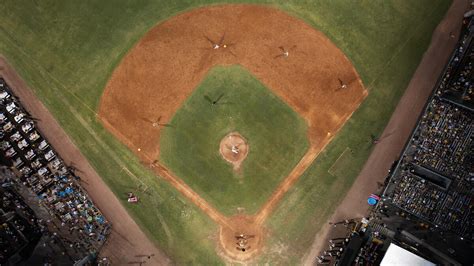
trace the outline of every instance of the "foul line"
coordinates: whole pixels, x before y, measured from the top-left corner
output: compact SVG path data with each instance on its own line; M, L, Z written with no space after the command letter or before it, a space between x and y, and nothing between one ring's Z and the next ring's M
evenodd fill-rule
M5 33L6 39L7 40L18 50L30 60L37 66L39 71L47 76L55 82L65 88L65 91L72 96L82 105L88 110L90 111L96 116L97 114L93 108L92 108L88 105L80 98L76 95L70 91L66 89L66 86L64 85L56 78L50 73L40 64L25 51L22 47L18 46L8 32L0 25L0 29Z
M418 29L425 23L419 23L410 35L396 51L384 65L376 76L376 78L371 81L368 85L367 88L371 88L371 87L378 79L385 70L400 53L405 47L412 38L417 35L418 31ZM435 7L430 13L427 17L431 16L437 9L437 7Z

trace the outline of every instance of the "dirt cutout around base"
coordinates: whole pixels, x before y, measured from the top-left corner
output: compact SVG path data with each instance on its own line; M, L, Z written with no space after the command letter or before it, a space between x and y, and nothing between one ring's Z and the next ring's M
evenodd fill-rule
M238 172L242 163L247 156L249 150L249 146L245 139L237 132L231 132L222 139L220 143L219 151L224 160L232 164L234 171Z
M255 222L254 217L242 215L230 217L229 222L231 226L220 226L219 239L220 245L223 250L224 256L231 261L239 262L246 261L254 257L261 251L264 241L263 237L265 232L262 227Z
M159 163L154 163L154 171L159 175L166 178L175 188L200 208L221 226L221 245L227 258L238 261L247 260L256 255L263 242L263 224L278 203L357 108L367 95L358 75L351 63L341 51L323 34L302 21L274 8L254 5L218 5L197 9L175 16L151 29L125 57L112 75L101 98L98 117L109 130L143 160L153 163L159 156L159 141L162 127L154 125L168 123L176 112L202 81L211 68L218 65L241 65L305 119L308 124L309 149L289 175L282 181L256 215L251 217L225 217L173 173ZM255 247L244 251L237 249L236 229L243 226L255 236L247 242Z

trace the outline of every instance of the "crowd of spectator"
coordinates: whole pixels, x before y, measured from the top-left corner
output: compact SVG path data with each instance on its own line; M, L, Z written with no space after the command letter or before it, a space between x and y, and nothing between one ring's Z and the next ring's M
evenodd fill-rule
M74 170L66 165L36 128L35 118L31 117L14 95L4 80L0 78L0 129L0 151L11 163L17 174L17 182L27 187L36 194L41 204L46 207L51 216L59 221L61 229L69 231L71 246L78 250L82 250L84 254L96 251L103 245L110 227L108 222L83 189L78 181L79 177L75 174Z
M437 92L437 95L441 97L466 106L472 110L474 106L474 100L473 59L474 55L473 36L469 34L464 34L460 40L459 45L455 51L452 59L453 63L448 65L445 74ZM474 27L473 19L464 21L468 30Z
M413 139L411 145L415 146L413 162L435 170L452 178L459 179L464 179L468 178L470 169L473 165L469 159L470 155L469 151L473 147L472 144L474 130L473 117L473 113L467 110L458 107L435 97L431 102L427 111L420 120L418 130Z
M365 232L368 234L368 240L362 245L357 254L352 264L356 266L369 265L378 265L383 257L384 253L383 248L385 236L378 231L376 226L371 226L369 230Z
M382 225L363 217L362 219L355 219L345 220L335 223L331 223L334 227L331 236L333 237L328 240L328 246L320 255L316 257L314 262L318 265L378 265L383 257L386 249L385 244L386 237L385 236L387 229Z
M473 49L472 42L474 33L466 29L438 85L429 101L405 150L385 192L384 197L389 200L396 206L435 226L455 233L462 238L474 239L474 218L473 214L474 192L474 111L469 105L472 100L473 87L472 64Z
M354 220L345 220L338 222L334 223L330 223L335 229L339 229L339 234L335 237L329 239L329 245L320 255L316 257L315 261L320 265L329 264L336 265L340 260L343 254L347 249L348 244L355 232L358 222Z

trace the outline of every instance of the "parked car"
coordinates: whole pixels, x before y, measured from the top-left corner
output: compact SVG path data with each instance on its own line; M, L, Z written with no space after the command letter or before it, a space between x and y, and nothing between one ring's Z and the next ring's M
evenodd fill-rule
M11 97L11 96L7 91L3 91L3 89L0 93L0 99L1 101L5 101L7 99Z
M0 149L4 151L11 147L11 146L10 142L6 141L2 141L0 144Z
M6 121L7 119L7 118L4 113L1 113L0 111L0 123L2 123Z
M7 122L4 126L3 124L3 129L5 132L9 132L13 127L13 124L11 122Z
M38 148L43 151L44 150L49 147L49 145L46 140L42 140L39 145Z
M50 161L54 159L55 157L56 159L56 157L55 153L51 150L49 150L44 156L44 158L48 161Z
M24 176L29 175L32 171L30 167L26 166L22 168L21 167L20 171Z
M13 166L18 169L20 167L25 163L22 161L20 157L17 157L13 162Z
M49 173L49 170L45 167L40 168L37 172L38 174L39 175L43 177Z
M28 142L24 139L17 143L19 149L23 150L25 148L29 146Z
M31 121L29 121L27 122L21 126L21 128L24 133L28 133L29 132L33 129L34 129L34 123Z
M8 149L5 154L6 157L10 158L16 155L17 153L13 148L13 147L9 149Z
M12 103L7 104L6 108L7 112L10 112L8 113L13 114L18 108L14 102L10 102Z
M20 113L15 116L14 117L14 121L18 124L19 124L24 121L24 117L27 116L23 113Z
M36 156L35 152L31 149L28 151L27 151L25 155L26 159L30 160L31 162L31 158L32 159Z
M31 165L35 170L40 168L40 166L41 168L43 164L41 163L39 159L36 159L35 161L31 163Z
M10 138L13 142L17 142L22 139L22 138L21 134L17 131L15 133L10 136Z
M58 169L62 164L60 159L56 158L55 160L51 162L51 168L54 169Z
M40 138L40 135L35 131L33 131L29 136L29 140L31 141L35 141Z

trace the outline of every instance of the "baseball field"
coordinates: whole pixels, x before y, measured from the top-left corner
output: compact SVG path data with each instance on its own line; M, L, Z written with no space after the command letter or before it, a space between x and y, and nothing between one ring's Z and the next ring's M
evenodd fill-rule
M235 5L202 1L102 1L98 2L42 1L3 1L0 7L0 53L9 60L52 113L149 238L177 264L217 264L233 260L251 260L258 263L293 264L300 262L317 233L349 189L371 150L371 135L378 135L387 122L430 41L431 33L449 7L449 1L403 1L374 2L328 1L266 1ZM252 234L252 247L243 255L231 245L235 233ZM134 191L141 197L138 205L126 204L126 192ZM230 133L238 133L239 142L224 142ZM239 162L237 166L229 162L233 158Z

